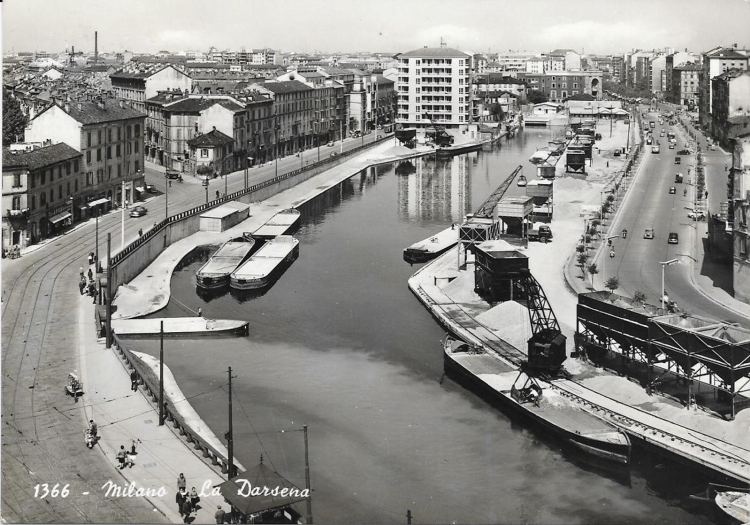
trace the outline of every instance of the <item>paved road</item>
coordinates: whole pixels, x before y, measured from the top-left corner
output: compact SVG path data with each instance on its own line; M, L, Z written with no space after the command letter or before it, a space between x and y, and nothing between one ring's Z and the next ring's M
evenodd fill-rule
M77 301L81 300L78 289L78 269L86 264L86 255L95 249L95 221L91 220L63 236L56 238L17 259L2 260L2 488L2 518L9 522L49 523L114 522L153 522L165 520L142 498L105 499L100 488L106 481L120 479L113 458L104 457L97 448L89 450L83 444L84 417L82 405L63 393L68 373L79 369L77 357L78 335ZM173 183L169 190L169 213L174 214L191 208L205 201L205 190L198 181L186 179L184 183ZM149 214L140 218L125 217L125 244L136 238L140 228L146 229L164 217L166 194L160 193L146 204ZM100 259L106 255L106 235L111 232L113 249L120 247L121 212L112 212L99 219ZM61 488L68 484L70 494L67 498L35 497L34 486L45 483ZM250 169L250 185L273 177L277 169L275 165ZM163 193L166 189L162 172L146 167L147 180ZM293 156L278 161L278 174L299 168L300 157ZM243 171L230 174L227 186L229 193L245 187ZM224 179L210 182L209 197L215 197L215 189L224 192ZM362 139L348 139L344 144L345 151L361 145ZM321 146L321 156L340 150L340 142L333 148ZM374 133L365 137L365 144L377 140ZM308 151L302 160L313 154Z
M625 228L629 232L627 238L613 239L615 257L610 259L608 250L603 250L601 259L602 278L617 276L620 281L620 289L630 295L637 291L645 292L651 304L659 304L661 293L661 261L676 259L680 262L667 267L665 273L665 288L670 299L676 302L680 309L703 316L747 324L745 317L709 299L697 290L690 278L692 267L703 261L703 245L700 239L706 235L706 223L692 221L687 217L688 209L694 206L695 186L688 184L687 167L695 165L695 156L684 156L681 166L674 165L675 152L684 148L686 137L678 131L676 149L667 149L666 137L658 137L658 131L663 127L669 129L669 125L660 126L657 121L656 136L661 142L661 151L657 155L646 150L640 171L611 231L618 233ZM725 154L717 150L706 155L708 189L711 209L718 209L718 202L722 196L721 186ZM667 239L670 232L679 234L679 244L668 244ZM685 174L685 182L679 185L673 181L677 170ZM644 239L645 228L654 228L655 239ZM676 194L668 194L671 186L676 188ZM651 113L648 120L656 120L656 113ZM695 172L692 168L690 177L695 181ZM723 181L723 196L726 196L726 185Z

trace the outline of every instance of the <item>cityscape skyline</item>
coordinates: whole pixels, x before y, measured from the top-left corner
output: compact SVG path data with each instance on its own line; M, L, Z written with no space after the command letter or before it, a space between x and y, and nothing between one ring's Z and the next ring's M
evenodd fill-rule
M582 53L614 54L634 49L685 48L698 52L720 45L745 47L749 45L747 28L750 23L750 3L746 0L690 0L632 1L603 8L594 0L575 0L562 4L541 0L531 0L520 5L506 1L470 0L457 10L452 0L424 1L404 2L382 0L376 7L341 1L307 0L281 0L269 8L268 4L255 1L226 0L209 12L185 8L184 2L169 0L156 4L139 1L108 5L105 11L95 0L61 0L52 4L45 0L11 0L3 3L3 53L40 51L59 52L73 46L83 52L93 52L94 30L99 32L99 52L130 50L139 53L174 52L191 50L272 48L286 52L332 53L369 51L395 54L426 46L437 47L442 40L449 47L475 53L517 51L542 52L558 48L570 48ZM263 24L255 23L258 11L263 14ZM310 20L315 20L315 30L310 29Z

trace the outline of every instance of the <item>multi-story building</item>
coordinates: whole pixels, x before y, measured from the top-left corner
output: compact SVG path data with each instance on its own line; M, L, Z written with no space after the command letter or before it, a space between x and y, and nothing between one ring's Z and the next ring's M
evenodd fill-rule
M110 75L113 90L116 98L127 102L140 111L146 114L146 100L156 96L160 91L171 90L180 90L188 93L192 92L192 80L189 75L172 65L133 63L128 63L124 68Z
M250 58L250 63L258 65L275 65L280 63L280 59L279 54L276 50L266 48L262 49L253 49Z
M545 72L546 62L542 58L538 57L530 57L525 64L525 72L530 73L537 74L541 74Z
M713 134L719 143L726 147L730 146L730 140L737 138L731 135L733 120L743 119L739 121L745 124L750 116L750 71L742 69L729 70L711 79L712 89L712 118Z
M733 179L731 199L733 203L733 281L734 297L739 300L750 304L750 229L748 225L750 221L750 127L745 135L734 140L732 151L732 166L731 175Z
M747 70L749 57L743 50L736 49L736 45L732 48L718 47L706 52L702 56L701 63L702 69L700 77L699 98L698 96L699 108L699 123L712 134L713 131L712 110L712 84L711 80L715 77L731 69Z
M481 97L481 94L487 92L498 92L503 91L511 93L518 99L519 103L524 103L527 93L527 87L524 81L519 79L496 73L489 73L489 74L475 77L472 89L474 95Z
M397 99L397 94L395 90L395 83L381 75L369 74L363 71L355 70L355 83L352 91L349 95L349 131L371 132L379 126L388 126L393 124L395 116L395 106Z
M62 106L56 104L38 114L29 124L25 133L26 142L64 143L83 154L81 186L76 200L74 220L87 217L87 213L99 211L90 207L91 202L106 209L123 203L123 196L127 203L135 201L136 193L144 192L144 135L146 115L122 102L100 98L95 101L76 102L66 103Z
M612 65L611 73L612 81L615 82L620 83L624 82L625 78L625 61L623 56L616 55L612 57L611 67Z
M666 79L665 75L666 61L666 55L659 55L652 58L649 62L648 89L658 98L663 98L666 87Z
M398 55L399 63L399 75L397 84L398 96L398 112L396 122L405 127L427 127L436 122L448 128L458 128L470 123L470 55L448 47L431 48L425 47Z
M601 98L602 71L593 70L591 71L548 71L542 74L535 74L525 73L519 74L519 79L525 81L528 91L537 90L545 94L550 102L562 102L570 96L581 94L590 94L597 100Z
M679 104L679 94L673 88L675 84L672 77L674 67L681 66L687 63L698 63L698 57L686 51L684 52L679 52L671 53L665 56L665 66L664 70L665 84L664 100L670 103Z
M79 197L82 187L82 154L64 143L58 143L26 152L3 151L2 182L2 209L3 249L7 250L14 245L23 248L40 240L60 233L64 227L72 224L75 213L75 205L81 202Z
M676 67L672 67L670 71L670 76L671 84L666 92L670 95L666 99L672 103L686 106L691 109L697 104L699 91L699 81L701 68L698 64L687 63Z

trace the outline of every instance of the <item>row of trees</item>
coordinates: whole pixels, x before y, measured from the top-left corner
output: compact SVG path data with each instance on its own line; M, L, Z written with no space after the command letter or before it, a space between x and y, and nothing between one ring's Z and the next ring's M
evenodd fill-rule
M24 140L25 127L26 127L28 120L26 116L21 110L20 104L16 98L12 96L3 87L3 95L2 114L3 112L2 138L3 146L7 146L13 143Z

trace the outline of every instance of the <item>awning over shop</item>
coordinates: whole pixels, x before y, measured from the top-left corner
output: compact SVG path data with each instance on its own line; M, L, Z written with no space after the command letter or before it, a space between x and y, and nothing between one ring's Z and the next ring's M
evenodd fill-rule
M109 199L105 198L100 198L102 199L98 199L89 203L88 204L89 207L95 207L95 206L109 202Z
M143 187L136 187L135 190L142 193L143 192L145 192L145 188Z
M71 213L67 212L63 212L56 215L55 215L49 219L51 223L56 224L70 217L71 217Z

